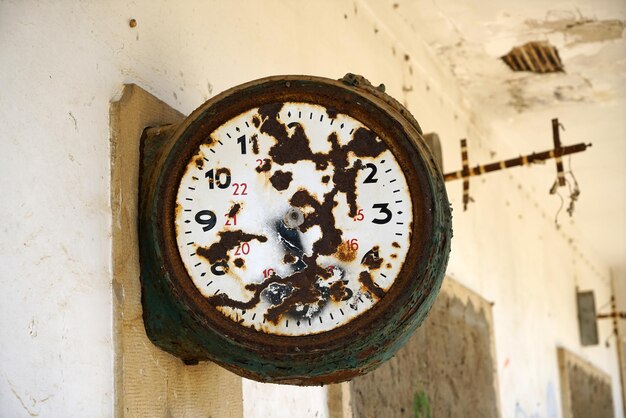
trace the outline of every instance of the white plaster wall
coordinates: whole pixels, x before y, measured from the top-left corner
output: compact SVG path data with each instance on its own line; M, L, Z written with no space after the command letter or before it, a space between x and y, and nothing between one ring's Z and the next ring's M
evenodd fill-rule
M278 2L158 2L100 2L4 1L0 3L0 103L4 124L0 145L0 211L3 233L0 243L0 274L2 286L0 325L0 416L111 416L113 412L113 348L111 332L109 165L109 102L119 94L123 83L134 81L186 114L215 93L237 84L271 74L290 73L313 74L337 78L349 71L361 71L375 81L385 80L396 96L400 90L400 54L394 60L387 45L373 43L375 36L370 26L355 24L353 3L322 2L315 5ZM131 17L139 22L133 30L127 23ZM307 398L317 390L300 389Z
M471 159L485 161L493 149L503 158L518 150L504 149L498 139L504 127L488 128L449 75L420 41L387 13L384 2L356 1L155 2L151 1L51 2L35 1L0 1L0 109L4 125L0 137L0 214L2 233L0 240L0 416L104 417L113 415L113 361L110 260L109 155L108 107L125 82L135 82L186 114L214 94L242 82L272 74L312 74L337 78L348 72L360 72L375 83L385 82L388 93L407 103L426 131L437 131L443 140L445 167L458 168L458 138L469 137ZM472 192L477 201L466 214L460 211L461 184L448 187L454 207L455 234L449 274L493 302L503 416L558 417L560 408L556 345L562 344L612 374L614 389L618 386L614 349L601 347L583 349L578 344L574 287L594 288L598 305L608 296L607 269L591 255L580 256L579 244L552 227L552 210L543 189L538 194L528 187L523 171L472 182ZM247 417L327 416L323 388L282 388L245 381L244 408ZM601 340L608 338L608 327L601 325ZM129 28L128 19L137 18L137 28ZM616 397L616 417L622 414Z

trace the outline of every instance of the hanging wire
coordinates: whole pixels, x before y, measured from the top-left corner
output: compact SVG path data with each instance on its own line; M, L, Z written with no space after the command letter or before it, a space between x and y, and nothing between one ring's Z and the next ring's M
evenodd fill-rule
M560 193L558 191L558 180L556 180L550 191L550 194L555 194L559 197L560 201L560 205L555 215L554 221L556 226L557 230L560 229L560 225L558 221L558 218L561 211L564 205L564 200Z
M567 211L570 217L572 217L575 208L575 204L580 196L580 190L579 185L575 176L572 169L571 155L568 159L569 170L564 174L570 176L572 181L571 182L567 180L566 181L569 187L570 193L570 202Z
M569 202L567 210L566 210L570 217L572 217L575 209L575 205L580 195L580 188L572 169L571 156L568 159L568 170L564 174L569 191ZM559 186L558 181L558 175L550 190L550 194L556 194L561 200L560 206L555 215L555 224L558 230L560 227L558 220L559 215L563 208L565 202L563 196L558 191ZM568 180L567 176L572 177Z

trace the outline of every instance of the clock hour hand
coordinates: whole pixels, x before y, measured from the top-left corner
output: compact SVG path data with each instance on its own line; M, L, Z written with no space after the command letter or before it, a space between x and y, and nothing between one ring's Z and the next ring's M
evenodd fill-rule
M287 212L282 220L278 220L275 225L278 236L283 246L287 251L290 254L295 257L297 261L293 264L295 271L303 270L306 266L303 260L304 252L300 234L297 228L304 220L304 216L300 210L295 208L291 208Z

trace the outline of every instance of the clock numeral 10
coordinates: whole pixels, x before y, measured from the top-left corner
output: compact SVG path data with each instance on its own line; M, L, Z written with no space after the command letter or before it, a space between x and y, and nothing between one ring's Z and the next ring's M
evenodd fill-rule
M275 270L271 268L268 268L263 270L263 276L265 279L270 277L275 274Z
M229 187L231 183L231 174L229 168L218 168L217 170L209 169L205 174L205 178L209 179L209 189L214 189L216 185L221 189L225 189Z

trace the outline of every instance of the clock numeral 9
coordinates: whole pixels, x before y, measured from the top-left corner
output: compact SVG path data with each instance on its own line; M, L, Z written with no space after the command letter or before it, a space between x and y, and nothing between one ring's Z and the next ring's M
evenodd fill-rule
M387 203L378 203L380 204L375 204L371 207L374 209L378 209L380 213L384 215L385 216L381 219L376 218L372 220L372 223L379 224L385 224L389 222L392 218L392 213L388 208L389 204Z
M209 189L214 189L216 185L221 189L225 189L229 187L231 183L231 174L229 168L219 168L214 171L213 169L209 170L205 173L205 178L209 179Z
M216 224L217 219L215 213L209 210L201 210L195 215L195 219L198 224L204 225L202 228L204 232L211 230Z

